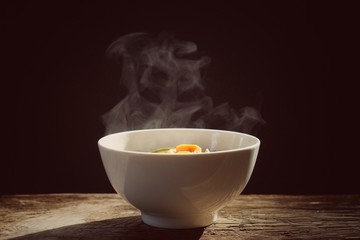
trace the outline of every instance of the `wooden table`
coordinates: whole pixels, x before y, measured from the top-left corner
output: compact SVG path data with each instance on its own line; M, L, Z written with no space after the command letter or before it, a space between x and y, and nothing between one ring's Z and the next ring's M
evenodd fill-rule
M8 195L0 197L0 239L119 239L273 239L360 239L360 195L324 195L309 196L299 195L242 195L221 211L217 222L205 228L182 230L170 230L151 227L145 224L141 220L139 211L128 204L116 194L51 194L49 195Z

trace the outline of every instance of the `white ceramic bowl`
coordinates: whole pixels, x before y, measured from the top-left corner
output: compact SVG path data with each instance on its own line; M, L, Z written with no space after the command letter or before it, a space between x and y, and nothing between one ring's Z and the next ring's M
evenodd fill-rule
M131 204L141 211L142 220L147 224L158 227L169 228L193 228L207 226L216 220L218 210L222 208L241 193L245 187L252 173L256 160L260 144L260 140L253 136L236 132L204 129L193 129L182 128L178 129L158 129L131 131L108 135L100 139L98 144L102 160L108 177L114 189ZM212 152L208 153L179 154L151 153L153 150L165 147L173 147L183 143L196 144L204 149L208 148Z

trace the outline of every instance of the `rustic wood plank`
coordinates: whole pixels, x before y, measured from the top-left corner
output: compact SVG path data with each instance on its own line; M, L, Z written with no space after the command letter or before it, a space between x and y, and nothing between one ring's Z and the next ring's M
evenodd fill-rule
M242 195L221 211L217 223L204 228L185 230L169 230L151 227L141 222L139 211L128 204L116 194L52 194L48 195L13 195L0 197L0 239L208 239L345 239L360 239L360 195L336 195L318 196L288 195Z

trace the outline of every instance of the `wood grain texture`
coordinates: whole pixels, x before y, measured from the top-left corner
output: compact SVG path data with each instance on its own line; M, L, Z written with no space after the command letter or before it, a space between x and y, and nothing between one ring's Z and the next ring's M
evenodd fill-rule
M139 211L131 206L116 194L52 194L48 195L13 195L0 197L0 239L118 239L234 239L360 239L360 195L328 195L324 196L280 195L242 195L218 213L219 217L217 222L205 228L182 230L169 230L151 227L145 224L141 220Z

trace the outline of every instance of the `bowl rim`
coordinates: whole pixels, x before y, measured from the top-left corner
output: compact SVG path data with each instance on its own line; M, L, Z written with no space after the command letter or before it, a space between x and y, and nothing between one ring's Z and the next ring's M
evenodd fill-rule
M239 132L227 130L210 129L202 128L155 128L151 129L147 129L131 130L114 133L108 134L102 137L98 140L98 144L99 148L103 148L112 151L131 154L136 154L145 155L173 157L177 156L182 157L209 155L228 153L241 151L245 151L251 149L255 149L260 146L260 139L250 134ZM200 131L219 132L235 134L244 136L249 137L255 140L257 142L246 147L232 149L226 150L222 150L211 152L202 152L201 154L195 153L197 154L167 154L161 153L145 152L126 150L121 150L113 148L108 147L103 144L104 139L111 137L111 136L139 132L144 132L167 131L175 131L173 130L188 131Z

